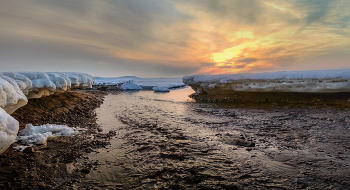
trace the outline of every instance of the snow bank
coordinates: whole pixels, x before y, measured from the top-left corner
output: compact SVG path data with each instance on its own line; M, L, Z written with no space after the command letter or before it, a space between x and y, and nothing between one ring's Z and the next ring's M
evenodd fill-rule
M170 91L167 87L163 86L159 86L157 87L153 87L153 90L156 92L170 92Z
M2 109L1 107L0 109L0 154L4 152L13 142L15 142L17 134L19 128L19 124L17 120L16 120Z
M124 83L120 86L121 91L122 90L142 90L142 88L138 85L134 83L132 82L134 81L128 81Z
M259 92L314 92L318 93L337 92L350 92L350 69L344 70L327 70L315 71L317 70L309 71L295 71L289 72L285 71L270 73L235 74L225 75L196 75L186 76L182 79L184 83L190 86L195 90L197 94L201 94L205 93L212 94L228 94L236 91Z
M65 91L72 88L91 88L94 83L94 78L90 75L84 73L68 72L46 72L48 73L42 72L20 72L20 74L28 78L32 81L32 85L27 96L29 99L34 98L39 98L43 96L47 96L60 91Z
M22 96L21 100L24 100L34 98L39 98L43 96L47 96L56 93L54 92L66 91L72 88L91 88L94 83L94 78L90 75L84 73L68 72L21 72L17 73L11 72L4 72L0 74L0 78L1 78L11 84L14 90L8 90L12 88L7 86L9 85L6 82L0 81L0 85L3 87L2 92L3 94L6 87L6 95L7 94L15 99L17 97L10 95L17 91L18 96ZM27 98L23 98L24 94ZM14 103L7 103L8 105Z
M39 98L43 96L47 96L55 93L56 92L65 91L74 88L91 88L94 83L94 78L90 75L84 73L68 72L20 72L16 73L12 72L0 72L0 154L12 143L14 142L13 133L16 135L18 131L18 122L8 114L12 113L17 109L27 104L29 98ZM40 134L34 139L42 139L51 135L48 133L46 134Z
M0 73L1 76L1 74L3 75L11 78L15 80L18 86L22 92L26 95L27 95L32 87L32 81L27 77L18 73L10 72L2 72L4 73Z
M34 126L31 124L27 124L25 128L18 134L17 141L21 142L23 144L44 144L49 137L58 136L70 136L77 135L79 132L76 128L72 128L65 125L58 125L50 124L38 126Z
M70 79L72 88L84 88L82 89L88 88L92 88L92 84L93 86L95 82L94 76L93 78L91 75L84 73L71 72L67 72L63 73L61 71L60 75L64 75Z

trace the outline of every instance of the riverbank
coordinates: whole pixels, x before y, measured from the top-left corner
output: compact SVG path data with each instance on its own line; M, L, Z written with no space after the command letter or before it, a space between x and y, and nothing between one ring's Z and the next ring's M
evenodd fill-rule
M342 92L344 93L306 93L284 92L235 92L231 94L216 95L204 94L192 94L189 96L195 100L199 103L218 103L225 104L232 107L253 107L276 108L286 106L292 108L296 107L300 108L319 107L317 108L323 107L324 108L328 107L337 108L350 108L350 93Z
M18 120L20 124L20 130L24 128L26 123L32 123L33 125L52 124L62 124L71 127L83 128L87 129L84 133L76 136L66 137L57 137L49 139L45 145L37 146L34 152L30 152L25 153L17 151L12 147L17 143L10 146L4 153L0 155L0 189L50 189L63 188L69 185L72 181L76 180L88 173L92 169L92 163L87 160L77 163L76 159L84 159L84 154L94 151L94 148L102 147L109 143L107 139L114 133L108 133L103 136L95 134L98 129L95 117L94 110L102 104L105 94L100 91L81 90L79 91L73 91L57 93L56 94L38 99L31 99L28 104L15 111L12 116Z

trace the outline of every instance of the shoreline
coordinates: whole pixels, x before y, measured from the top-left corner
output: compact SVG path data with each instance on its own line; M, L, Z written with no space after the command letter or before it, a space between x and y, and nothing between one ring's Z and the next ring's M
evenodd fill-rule
M195 100L199 103L219 103L226 104L226 106L239 107L255 107L259 108L263 107L269 108L276 107L283 107L285 106L293 108L294 107L304 108L311 107L321 107L344 108L350 108L350 93L345 92L339 93L307 93L285 92L235 92L231 94L221 94L217 95L203 94L191 94L189 97Z
M49 124L61 124L73 127L85 128L87 130L76 136L65 137L61 136L48 139L47 143L36 147L34 152L25 153L18 151L13 148L17 143L12 144L4 153L0 155L0 189L52 189L68 187L72 182L78 180L89 172L92 168L92 163L83 156L95 150L93 149L104 147L109 143L108 138L114 133L109 133L102 135L97 134L98 127L95 116L94 110L101 105L106 94L100 91L88 90L74 90L66 92L62 92L49 96L31 100L24 106L15 111L12 116L18 120L20 124L20 131L24 128L26 124L31 123L35 125ZM77 162L77 159L85 159L84 162Z

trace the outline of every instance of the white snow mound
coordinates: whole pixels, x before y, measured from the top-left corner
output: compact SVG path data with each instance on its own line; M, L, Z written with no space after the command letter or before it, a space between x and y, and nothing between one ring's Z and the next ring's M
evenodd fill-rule
M329 70L293 71L289 72L285 71L270 73L235 74L217 75L192 75L183 77L183 82L193 88L197 94L201 94L205 93L212 94L229 94L236 91L259 92L313 92L317 93L340 92L350 92L350 69L343 70Z
M9 77L15 80L18 86L22 92L26 95L27 95L32 87L32 81L27 77L18 73L10 72L4 72L0 74L1 76L1 74L5 76Z
M0 154L4 152L11 144L15 142L17 134L19 128L19 124L17 120L16 120L2 109L1 107L0 109Z
M3 75L2 76L0 72L0 107L4 109L7 112L11 114L12 113L17 109L27 103L27 98L23 93L17 84L15 80L7 76Z
M142 90L142 88L138 85L132 82L133 81L128 81L124 83L120 86L121 91L122 90Z
M17 109L27 104L29 98L39 98L43 96L47 96L55 93L56 92L65 91L74 88L91 88L94 83L94 78L90 75L84 73L68 72L21 72L17 73L11 72L0 72L0 155L13 142L18 131L18 122L8 114L12 113ZM64 130L58 133L52 131L48 131L47 134L43 133L33 134L33 137L27 137L28 141L38 142L38 143L46 141L47 137L54 135L65 135L66 131Z
M153 87L153 90L156 92L170 92L170 91L167 87L163 86L156 86L158 87Z
M65 125L45 124L47 125L34 126L31 124L27 124L25 128L18 134L17 141L19 141L23 144L42 144L46 142L46 141L49 137L58 136L71 136L76 135L80 132L75 128L72 128Z

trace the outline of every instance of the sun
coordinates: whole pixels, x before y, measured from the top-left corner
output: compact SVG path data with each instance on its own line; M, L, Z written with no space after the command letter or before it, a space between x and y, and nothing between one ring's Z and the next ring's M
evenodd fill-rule
M243 44L230 48L226 49L222 52L218 53L213 53L212 55L214 62L219 63L227 62L227 60L233 59L235 57L239 56L242 52L242 50L247 46L244 44Z

